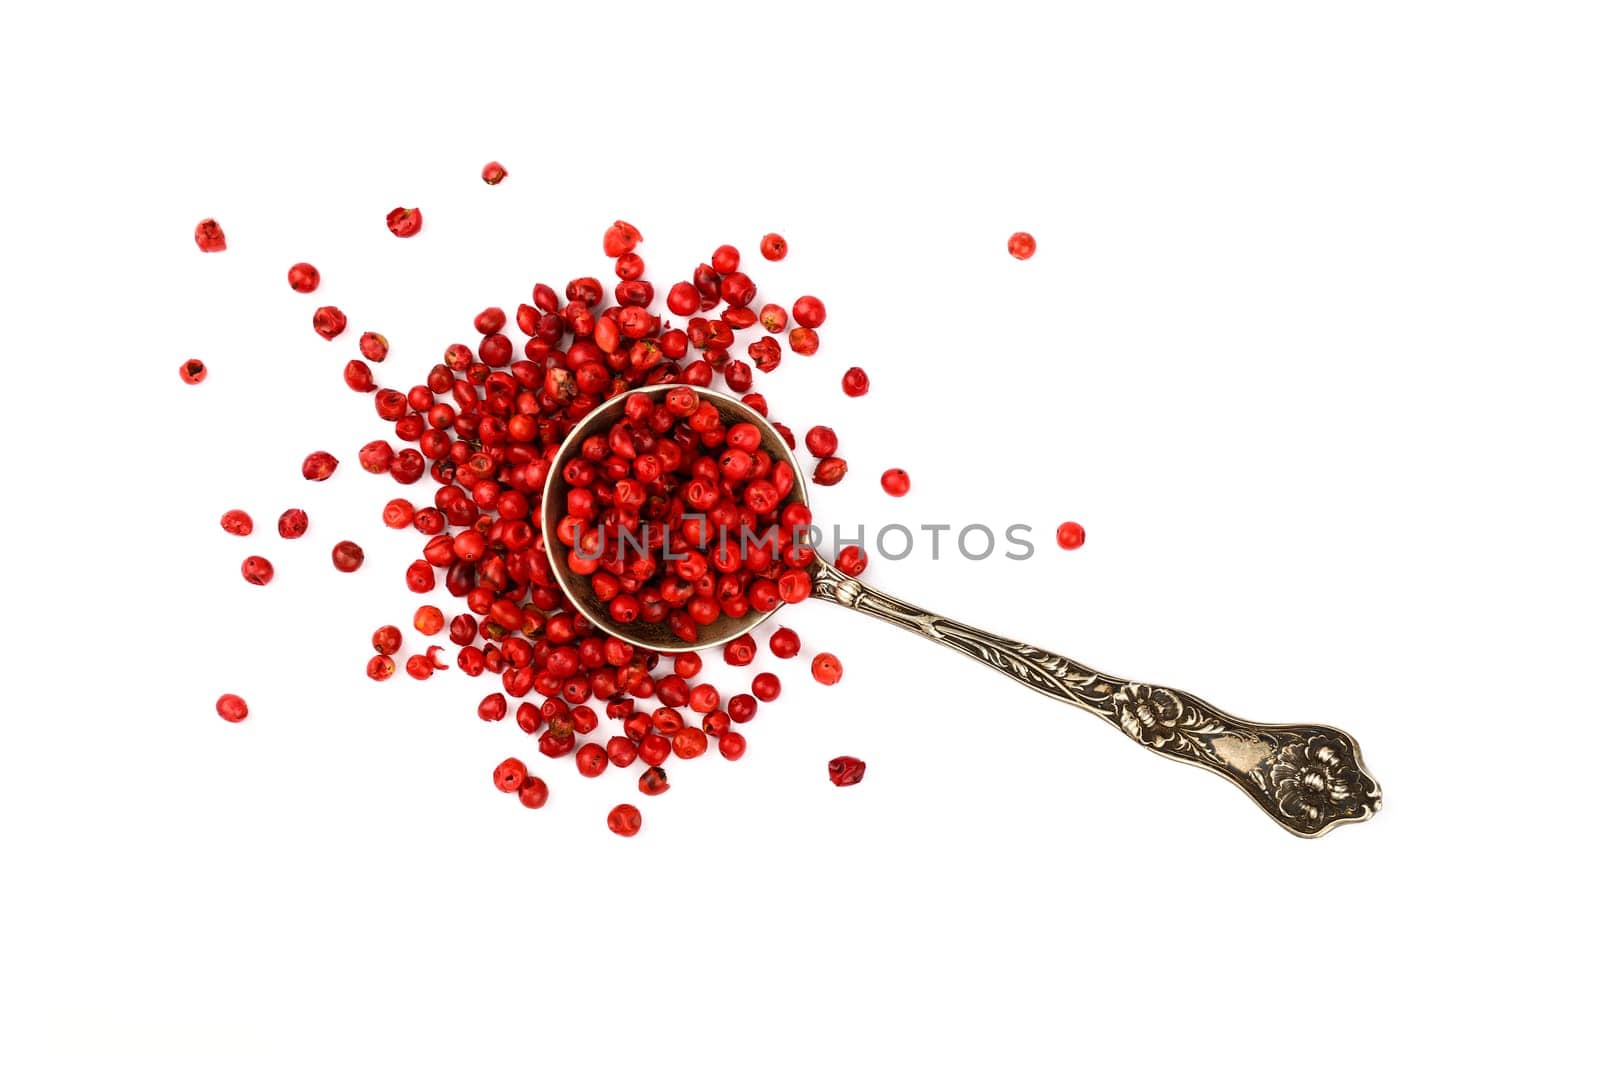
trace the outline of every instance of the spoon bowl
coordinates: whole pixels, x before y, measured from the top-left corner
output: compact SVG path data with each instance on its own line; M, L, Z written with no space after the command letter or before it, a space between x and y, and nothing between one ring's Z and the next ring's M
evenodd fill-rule
M586 578L572 569L560 540L552 540L549 554L552 570L563 593L584 616L613 635L633 645L664 653L679 653L714 648L754 629L777 612L781 605L767 612L751 611L739 619L722 616L708 626L702 626L697 640L689 644L672 632L667 622L645 623L642 619L626 625L614 621ZM568 496L573 487L563 474L568 462L581 456L583 442L592 435L605 433L622 418L627 399L640 393L658 402L671 390L683 385L667 384L638 389L607 400L583 418L567 435L548 475L543 492L541 511L542 533L553 536L566 512ZM786 461L795 473L795 485L783 502L810 505L805 480L791 449L767 419L741 401L710 389L696 388L699 398L714 405L728 425L747 421L761 432L761 446L775 462Z

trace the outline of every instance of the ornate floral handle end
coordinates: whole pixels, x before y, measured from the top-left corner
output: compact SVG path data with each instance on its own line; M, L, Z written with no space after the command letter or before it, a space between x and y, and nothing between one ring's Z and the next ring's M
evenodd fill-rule
M1381 808L1381 789L1364 765L1358 743L1345 732L1328 726L1259 724L1237 718L1184 691L1111 677L1059 655L985 632L890 597L819 561L813 591L816 596L866 613L947 645L991 666L1035 690L1094 713L1157 754L1215 772L1241 789L1280 825L1297 836L1316 837L1339 825L1367 820Z

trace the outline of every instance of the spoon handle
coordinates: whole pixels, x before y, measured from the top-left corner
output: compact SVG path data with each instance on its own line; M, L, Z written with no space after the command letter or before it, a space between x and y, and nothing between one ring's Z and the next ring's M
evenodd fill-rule
M1348 734L1328 726L1259 724L1237 718L1184 691L1108 676L1057 654L988 633L899 600L850 577L820 558L813 583L813 595L873 616L932 639L987 664L1036 691L1091 712L1157 754L1211 771L1229 780L1288 831L1302 837L1315 837L1340 824L1367 820L1381 807L1381 789L1363 764L1359 746Z

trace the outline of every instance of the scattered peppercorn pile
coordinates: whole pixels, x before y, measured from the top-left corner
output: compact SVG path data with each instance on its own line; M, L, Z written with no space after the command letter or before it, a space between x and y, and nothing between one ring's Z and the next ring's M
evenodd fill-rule
M818 352L827 309L815 296L756 306L758 289L735 246L724 245L664 294L666 312L685 321L680 328L652 309L657 290L646 277L639 229L619 220L605 230L601 245L618 278L609 291L594 277L575 277L561 291L539 282L512 316L491 305L473 319L476 346L452 342L421 384L404 391L379 385L373 367L387 358L388 340L365 331L342 373L348 388L367 395L399 445L377 438L357 451L360 468L409 488L430 477L428 503L397 495L382 510L385 526L421 535L420 557L404 572L407 589L423 596L442 584L460 611L421 604L411 625L426 640L444 634L455 648L455 666L468 677L497 676L498 684L475 707L482 721L514 720L549 760L570 756L584 778L637 766L639 794L652 797L669 790L666 762L697 759L715 742L721 757L737 761L747 749L741 727L781 694L779 676L761 672L744 692L727 693L701 677L704 661L694 652L668 657L632 645L579 614L558 587L549 556L566 555L619 624L663 621L687 643L722 616L736 617L808 598L813 550L793 536L812 521L804 504L784 503L798 476L759 448L760 433L749 423L728 424L694 390L718 383L764 417L769 407L753 381L779 367L785 350L805 357ZM638 387L677 384L658 404L642 394L626 402L623 419L563 468L571 490L557 535L540 532L541 492L568 431L602 402ZM617 549L584 558L575 546L645 519L665 522L678 560ZM683 514L703 511L711 527L778 526L781 541L774 552L710 542ZM519 758L508 758L493 770L493 784L535 810L547 802L551 787ZM804 436L818 485L834 485L848 472L833 430L817 425ZM366 674L379 682L393 677L405 635L397 625L376 628ZM440 644L406 658L406 673L419 681L449 668ZM327 341L344 335L348 320L337 307L324 304L311 314L312 329ZM414 237L424 225L420 209L395 208L385 222L397 238ZM607 816L610 831L632 837L643 825L640 810L624 802ZM307 481L325 481L340 464L329 451L315 450L301 464ZM756 642L746 633L725 644L721 656L731 669L754 661ZM316 266L298 262L287 271L291 290L312 295L322 282ZM331 547L334 567L352 573L365 561L360 545L345 539ZM864 763L843 756L829 763L829 779L842 786L860 781ZM252 553L240 566L247 582L268 586L275 572L267 557ZM277 520L281 539L301 538L310 522L304 509L290 507ZM207 254L226 250L222 228L209 218L196 228L196 244ZM811 674L824 685L839 683L844 668L835 655L818 653ZM801 640L791 628L777 628L768 644L779 659L798 656ZM220 519L226 533L247 538L255 529L248 513L233 508ZM243 698L227 693L216 702L219 716L236 723L249 713ZM852 577L866 569L866 552L847 545L836 565ZM896 497L910 490L907 472L894 467L883 475L883 488ZM851 367L840 384L847 397L868 392L866 372ZM758 247L769 262L787 256L784 237L768 233ZM204 380L205 364L191 358L179 370L189 384ZM507 178L505 167L491 162L481 176L492 187ZM508 329L513 325L523 339L520 359ZM774 423L792 450L796 436Z

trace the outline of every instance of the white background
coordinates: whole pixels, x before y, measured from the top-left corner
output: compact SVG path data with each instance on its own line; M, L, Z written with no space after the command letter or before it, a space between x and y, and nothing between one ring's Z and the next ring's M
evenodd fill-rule
M1578 1069L1593 994L1594 500L1597 284L1596 22L1583 3L1071 5L517 5L468 17L449 7L42 5L9 13L3 40L7 441L4 723L0 727L0 1066L10 1071L872 1071ZM608 274L599 236L617 216L637 224L660 292L719 244L784 232L791 258L755 273L765 296L825 298L823 349L762 381L780 421L834 424L853 473L816 497L823 521L1031 523L1040 545L1032 561L874 560L867 579L892 592L1117 672L1183 687L1254 720L1327 721L1354 731L1387 795L1380 817L1309 843L1289 837L1216 777L1152 758L1116 731L911 636L818 602L781 617L847 667L831 691L786 661L784 697L750 724L747 758L679 766L633 842L605 832L606 808L639 797L620 773L589 783L472 712L488 681L367 682L368 632L415 607L399 576L419 543L377 523L393 484L360 473L354 450L384 428L338 376L364 328L390 336L384 383L412 385L487 303L514 308L535 281ZM491 767L515 752L551 779L550 806L532 813L490 787ZM329 345L308 327L317 299L345 309L351 332ZM846 751L869 761L864 784L834 789L824 763ZM321 447L345 460L325 486L303 483L298 460ZM400 203L424 209L423 235L396 242L382 217ZM293 503L314 519L300 546L277 540L272 520ZM271 556L280 579L262 591L237 577L247 550ZM326 550L344 536L367 547L359 575L333 573ZM190 233L212 214L227 228L229 251L202 257ZM301 258L323 269L316 297L290 293L283 272ZM225 689L250 698L251 719L232 727L211 711ZM235 505L256 515L254 539L225 537L215 519ZM1085 523L1088 545L1066 554L1048 542L1062 518ZM875 480L888 465L910 470L913 494L890 501ZM872 394L848 401L836 384L852 363L872 373ZM1031 263L1004 254L1018 227L1039 237ZM200 389L175 374L189 355L212 367ZM512 174L492 190L476 174L493 158Z

